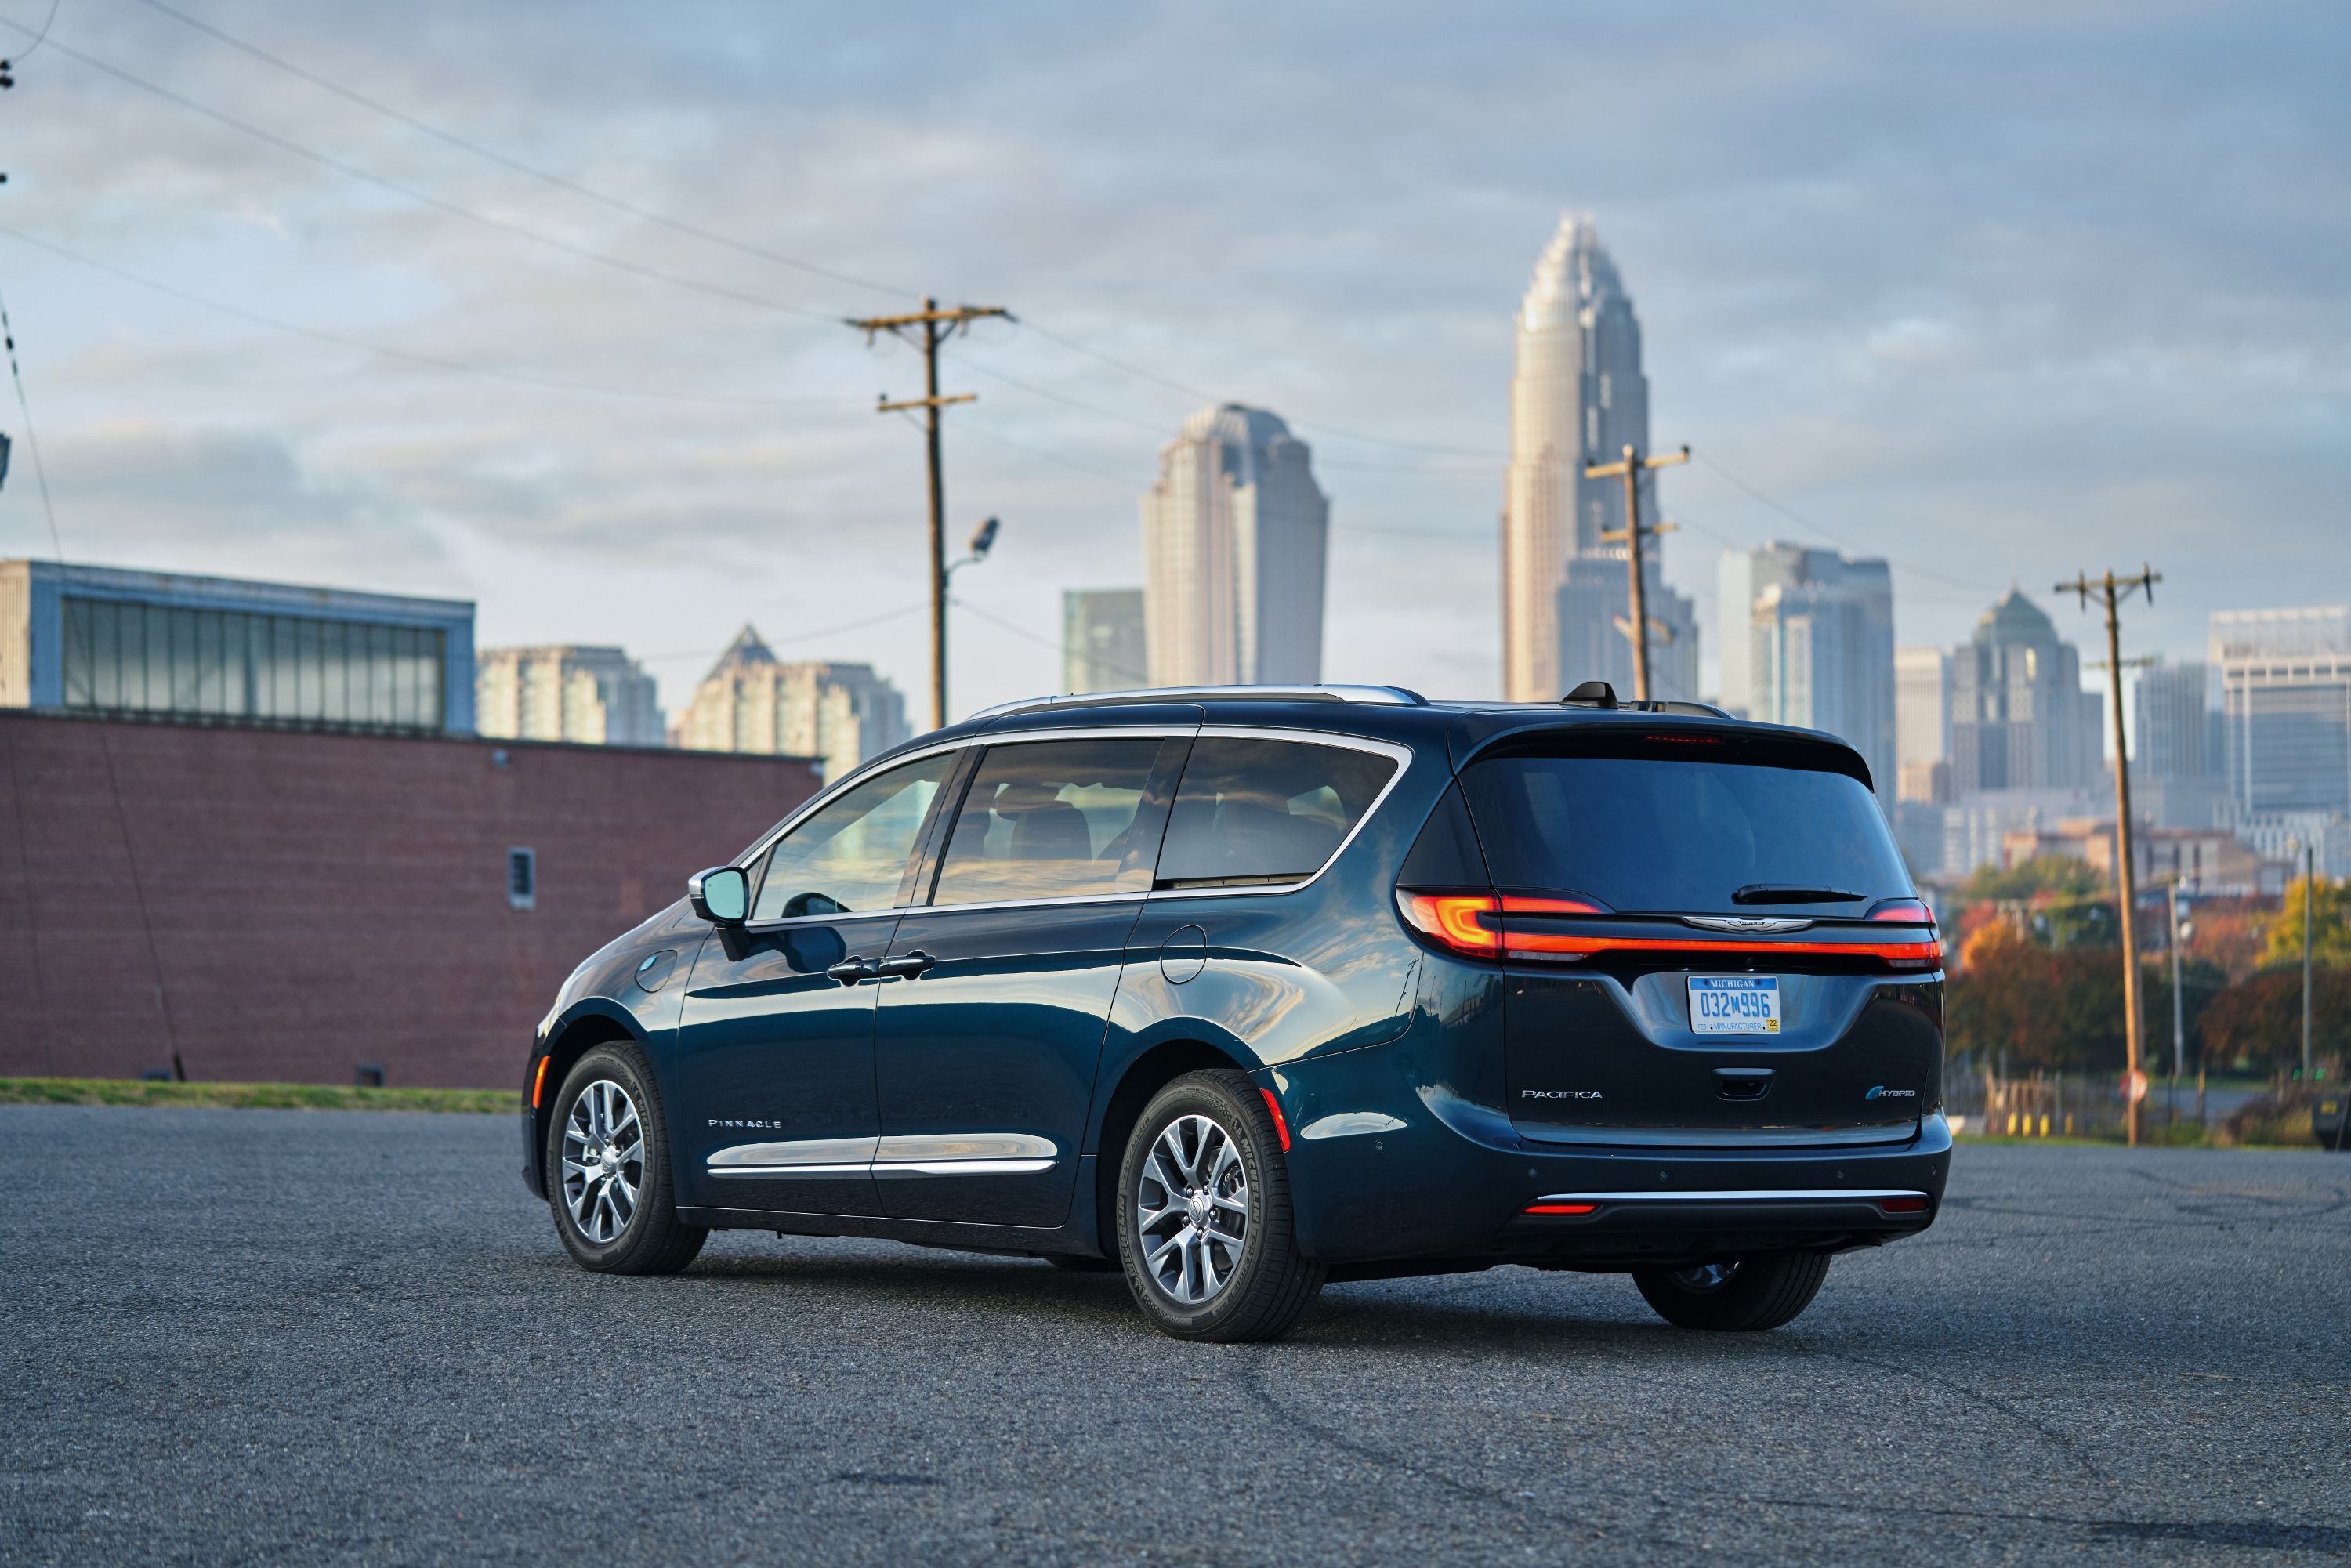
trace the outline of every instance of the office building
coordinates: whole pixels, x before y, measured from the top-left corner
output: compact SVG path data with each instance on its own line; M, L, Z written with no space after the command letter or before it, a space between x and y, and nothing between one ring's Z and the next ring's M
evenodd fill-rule
M1914 768L1926 769L1916 777L1931 778L1933 765L1947 764L1950 756L1952 653L1942 647L1920 645L1896 648L1895 655L1896 709L1896 749L1898 765L1907 778ZM1925 799L1904 790L1905 799Z
M1570 558L1553 603L1560 643L1557 664L1562 689L1552 699L1587 680L1605 680L1625 699L1635 695L1633 651L1625 628L1629 619L1629 570L1621 551L1614 558L1594 556ZM1694 601L1665 585L1654 562L1645 560L1645 594L1649 620L1652 696L1663 700L1696 700L1699 695L1699 645Z
M2013 589L1980 618L1970 643L1954 650L1951 693L1952 789L1959 798L1987 790L2067 790L2094 786L2103 771L2101 698L2080 687L2078 653L2073 644L2061 641L2052 620L2020 591Z
M1147 662L1151 685L1312 684L1321 680L1328 520L1328 505L1311 473L1310 451L1274 413L1228 403L1193 413L1161 454L1158 479L1142 499Z
M1129 589L1068 591L1063 591L1062 692L1071 695L1133 689L1150 685L1144 590Z
M674 745L694 749L813 757L820 761L826 779L837 779L859 763L910 737L902 694L868 664L778 661L752 627L746 625L700 685L674 734Z
M1623 529L1625 509L1622 479L1586 479L1586 464L1618 460L1625 444L1648 452L1648 397L1638 323L1629 297L1589 214L1567 214L1540 259L1518 315L1516 362L1510 394L1510 452L1500 524L1504 696L1512 701L1553 701L1583 679L1605 679L1629 695L1633 664L1629 637L1615 629L1630 612L1625 544L1603 542L1602 534ZM1652 635L1653 696L1693 699L1698 696L1698 638L1693 605L1645 577L1644 591L1665 635ZM1657 521L1654 474L1637 479L1643 523ZM1654 542L1644 552L1649 565L1659 563ZM1613 587L1598 563L1614 563Z
M2133 775L2189 779L2220 775L2220 758L2210 747L2217 728L2210 721L2208 666L2199 661L2173 664L2158 662L2138 671L2133 699L2135 725Z
M1749 550L1725 552L1718 573L1721 703L1755 719L1828 730L1853 744L1868 761L1881 799L1893 800L1897 784L1896 705L1891 580L1883 559L1848 559L1834 551L1773 541Z
M1771 584L1758 597L1750 618L1752 718L1826 731L1848 741L1867 762L1880 800L1892 800L1896 793L1896 724L1890 582L1883 562L1846 562L1827 577Z
M2246 816L2282 812L2351 813L2351 608L2335 607L2213 613L2210 622L2210 658L2220 668L2225 727L2225 763L2231 795Z
M666 731L654 681L620 648L608 646L549 645L488 649L477 654L475 709L478 732L486 737L628 746L663 746Z
M34 560L0 560L0 707L320 728L467 734L474 730L474 605L464 601Z

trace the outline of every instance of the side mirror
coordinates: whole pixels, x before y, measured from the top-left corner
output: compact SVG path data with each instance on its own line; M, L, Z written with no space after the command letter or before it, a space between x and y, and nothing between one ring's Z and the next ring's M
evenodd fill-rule
M690 904L696 916L721 926L741 925L747 917L748 904L748 881L745 870L732 865L710 869L689 878L687 893Z

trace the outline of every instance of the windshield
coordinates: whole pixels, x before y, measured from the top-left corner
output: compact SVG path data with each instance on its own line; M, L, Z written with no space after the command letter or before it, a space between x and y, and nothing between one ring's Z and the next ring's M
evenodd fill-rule
M1476 762L1462 777L1463 789L1495 883L1499 887L1583 893L1618 912L1862 915L1877 899L1913 894L1910 880L1868 788L1845 774L1790 768L1658 758L1520 757ZM1799 894L1854 894L1850 901Z

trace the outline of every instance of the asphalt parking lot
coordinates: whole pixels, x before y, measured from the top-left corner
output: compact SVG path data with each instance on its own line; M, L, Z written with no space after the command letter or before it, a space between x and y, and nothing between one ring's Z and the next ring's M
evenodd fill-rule
M1655 1321L1626 1281L1523 1271L1332 1288L1292 1340L1262 1348L1182 1345L1147 1329L1115 1278L876 1243L719 1236L684 1278L622 1281L579 1273L519 1184L507 1117L7 1106L0 1114L0 1563L183 1562L952 1563L1632 1562L2323 1562L2351 1558L2351 1160L2313 1154L1965 1147L1944 1218L1926 1238L1839 1260L1813 1311L1786 1330L1754 1337L1694 1335Z

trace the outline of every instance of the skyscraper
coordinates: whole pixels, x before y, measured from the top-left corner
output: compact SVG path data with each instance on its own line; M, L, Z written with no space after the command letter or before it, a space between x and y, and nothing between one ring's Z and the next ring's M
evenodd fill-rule
M1640 329L1632 304L1588 214L1568 214L1538 262L1519 313L1516 369L1511 386L1511 449L1501 519L1503 685L1509 700L1552 701L1584 678L1606 679L1629 694L1633 664L1629 638L1616 628L1630 605L1623 544L1603 545L1600 535L1623 527L1622 480L1584 478L1586 463L1616 459L1626 444L1648 451L1647 384L1642 370ZM1650 575L1644 575L1651 615L1667 628L1665 638L1652 634L1653 673L1660 697L1697 696L1698 638L1693 605ZM1654 475L1637 480L1643 522L1656 522ZM1614 589L1599 562L1614 562Z
M656 747L665 744L664 716L658 703L657 684L620 648L608 646L549 645L486 649L476 656L475 705L478 732L486 737Z
M2156 663L2139 673L2134 695L2136 731L2133 772L2165 778L2201 778L2220 773L2220 758L2210 750L2217 728L2209 722L2208 666L2199 661L2173 664Z
M1750 718L1828 731L1848 741L1866 760L1881 800L1894 800L1897 784L1894 642L1890 575L1883 560L1847 560L1828 550L1804 550L1796 576L1767 585L1754 601L1750 619ZM1788 547L1766 546L1758 554Z
M2229 790L2246 816L2282 813L2338 815L2351 813L2351 607L2332 607L2213 613L2210 620L2209 657L2220 667Z
M1955 651L1951 695L1952 785L1955 791L2077 789L2095 783L2103 766L2101 698L2081 689L2077 650L2059 638L2052 620L2017 589L2013 589L1980 619L1971 641Z
M1882 559L1850 559L1833 550L1773 540L1746 550L1728 550L1719 559L1718 572L1718 649L1720 671L1719 701L1729 709L1759 718L1785 700L1767 687L1768 672L1754 663L1763 644L1756 639L1758 606L1772 588L1802 586L1864 604L1872 625L1884 635L1884 678L1892 680L1892 592L1889 570ZM1872 662L1866 678L1873 691L1881 673L1876 666L1881 657L1874 651L1865 656Z
M1311 684L1320 681L1328 515L1327 500L1311 476L1310 449L1273 413L1228 403L1195 413L1162 452L1158 480L1142 499L1148 672L1153 685Z
M1108 589L1063 591L1063 692L1071 695L1130 689L1149 685L1144 591L1140 589Z
M778 662L753 628L747 624L700 685L676 731L675 744L689 748L815 757L822 760L827 779L836 779L865 759L909 737L902 693L866 664Z
M1949 649L1929 645L1897 647L1895 655L1897 766L1947 762L1951 750L1951 718L1952 654Z

